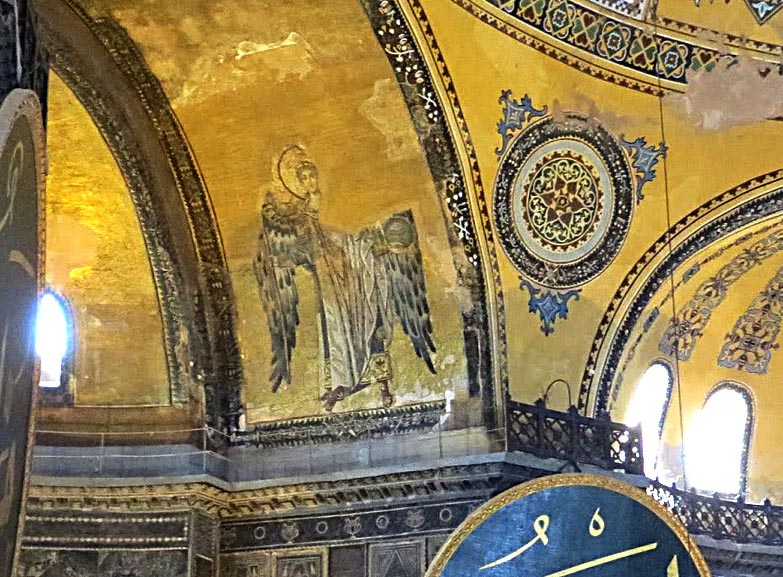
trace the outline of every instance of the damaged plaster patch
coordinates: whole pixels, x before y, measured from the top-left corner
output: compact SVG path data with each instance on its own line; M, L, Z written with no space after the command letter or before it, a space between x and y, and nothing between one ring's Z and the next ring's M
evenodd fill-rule
M390 78L375 81L373 95L362 103L359 108L359 112L385 137L387 146L385 151L388 159L392 161L398 161L417 157L420 153L417 138L411 133L411 121L409 113L406 107L402 105L398 86Z
M257 59L264 65L277 72L277 82L283 82L291 76L301 80L314 69L314 60L313 51L308 43L297 32L290 32L286 38L278 42L266 43L258 43L247 40L241 42L237 45L234 60L238 63L249 57L251 61Z
M720 61L711 71L687 71L687 87L685 93L668 95L666 99L673 103L678 110L699 128L712 131L721 130L734 126L746 125L783 117L783 78L777 65L744 57L737 57L737 59Z
M221 0L187 0L187 14L183 16L182 2L163 0L111 0L85 0L86 6L107 5L99 11L102 16L109 15L125 28L142 51L151 69L160 80L175 108L201 104L242 90L252 84L295 82L309 79L323 67L360 62L376 53L377 43L368 41L367 19L345 18L345 10L335 8L331 2L311 2L294 11L288 3L269 0L246 0L228 3Z
M250 40L242 40L236 43L229 49L219 53L200 56L190 64L187 75L183 77L180 92L173 101L176 106L198 103L216 94L227 91L234 91L250 82L254 82L266 74L272 74L276 82L281 83L291 80L302 80L316 68L316 60L314 51L308 42L297 32L290 32L281 40L273 42L257 42Z
M605 128L614 133L621 134L629 130L629 128L639 125L648 125L658 121L657 116L653 117L643 117L637 113L625 115L603 108L592 98L575 90L573 97L573 108L594 119Z

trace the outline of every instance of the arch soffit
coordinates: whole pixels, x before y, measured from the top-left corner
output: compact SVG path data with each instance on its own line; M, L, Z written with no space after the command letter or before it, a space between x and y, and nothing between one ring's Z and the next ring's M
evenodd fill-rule
M647 307L659 290L667 286L665 282L677 269L697 253L731 234L783 212L783 170L778 170L750 180L713 198L683 217L653 243L629 270L613 296L599 324L590 349L580 386L578 408L585 414L606 414L625 350Z
M195 393L192 386L204 385L208 423L222 428L239 417L241 368L234 324L234 306L229 275L217 225L206 188L185 136L158 81L148 68L141 54L122 28L109 18L93 19L74 1L40 0L36 5L44 44L50 55L50 64L87 110L108 146L124 178L137 214L151 267L163 325L165 351L172 404L184 403Z

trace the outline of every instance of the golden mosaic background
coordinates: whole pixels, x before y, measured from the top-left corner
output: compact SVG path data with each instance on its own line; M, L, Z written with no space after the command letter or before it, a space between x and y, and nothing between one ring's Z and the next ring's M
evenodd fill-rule
M85 3L93 17L111 15L129 32L164 88L192 146L214 204L232 278L245 380L244 397L251 423L320 413L315 294L309 274L299 271L301 327L293 364L295 383L273 396L269 389L270 337L252 269L262 199L267 191L279 189L273 175L274 159L286 145L304 145L320 169L322 189L321 222L337 231L356 232L397 211L412 208L418 227L434 324L438 374L430 376L398 329L392 349L398 405L443 398L446 390L464 388L466 376L460 313L463 306L439 201L393 73L358 0L272 2L257 0L209 2L90 0ZM519 274L496 246L506 325L507 364L511 398L532 403L553 379L566 379L576 396L598 324L627 273L672 222L742 182L781 167L781 123L774 119L780 83L762 81L748 58L770 48L749 41L726 47L723 32L781 45L781 15L760 28L743 2L694 4L685 0L659 0L660 16L718 31L696 30L696 40L740 54L737 67L690 75L688 87L662 98L595 77L548 56L477 19L454 0L420 0L449 74L470 139L453 130L462 153L473 147L489 206L496 174L500 91L512 88L516 98L528 92L536 106L588 115L616 136L643 136L656 145L662 138L661 112L669 156L635 210L628 237L614 262L571 303L567 321L558 320L553 335L542 335L538 318L528 312L529 293L519 290ZM168 403L156 298L137 222L120 175L87 115L54 77L50 111L50 281L75 303L82 356L77 358L77 404ZM773 258L735 285L699 346L710 352L684 367L683 416L686 428L712 384L731 377L751 386L759 408L750 464L750 485L764 486L783 475L783 462L771 451L779 441L774 425L779 404L780 351L774 352L768 375L750 375L718 367L715 360L726 333L783 260ZM660 354L656 345L667 319L661 318L630 361L614 416L621 418L638 376ZM377 388L370 388L338 405L337 411L381 406ZM563 46L586 69L624 73L616 65ZM702 278L736 252L733 248L675 295L684 304ZM555 388L549 404L564 410L567 403L563 390ZM416 25L417 11L402 1L407 18ZM667 440L676 442L680 430L666 428ZM488 9L500 22L511 22L500 10ZM433 40L419 31L418 40L426 47ZM705 250L719 250L732 236ZM732 92L714 89L731 83Z

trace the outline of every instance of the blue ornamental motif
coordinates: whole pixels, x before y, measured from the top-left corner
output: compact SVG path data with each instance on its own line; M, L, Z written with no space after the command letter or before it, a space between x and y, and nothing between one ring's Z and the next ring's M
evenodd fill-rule
M759 24L764 24L778 12L783 8L783 4L778 1L758 0L746 0L748 6Z
M530 98L526 93L520 102L511 98L512 90L503 90L497 102L503 105L503 117L498 123L497 130L502 138L502 145L494 150L499 157L504 154L516 131L520 129L534 117L541 117L546 115L549 107L545 106L541 109L535 109Z
M654 180L656 173L654 169L660 157L665 157L668 149L666 145L662 142L657 147L653 145L647 145L647 141L644 137L640 137L631 142L627 140L621 135L620 143L632 159L632 165L636 173L636 195L637 205L644 197L642 191L644 185L648 182Z
M568 302L572 297L579 301L580 290L576 289L565 291L555 291L547 289L541 289L520 278L520 288L527 289L530 294L529 307L529 313L538 314L541 321L540 329L546 337L554 332L554 324L558 317L565 320L568 316Z
M569 300L578 298L582 286L603 272L617 256L630 228L634 208L643 197L643 187L656 177L656 166L667 150L665 144L649 145L643 136L630 141L612 134L595 119L575 112L566 112L556 117L549 113L548 107L536 108L527 93L520 100L512 97L512 89L501 90L498 101L503 107L497 126L501 142L496 150L500 163L494 186L493 215L501 246L520 275L521 288L530 291L529 311L540 316L542 333L552 334L556 320L567 318ZM609 42L607 49L620 50L616 43Z
M783 8L783 4L778 0L745 0L746 4L760 26L765 23L779 11ZM701 0L693 0L698 7L701 5Z

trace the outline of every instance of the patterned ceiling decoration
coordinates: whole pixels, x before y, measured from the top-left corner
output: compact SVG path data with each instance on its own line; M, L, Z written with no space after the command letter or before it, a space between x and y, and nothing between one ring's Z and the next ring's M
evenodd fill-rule
M579 296L578 287L592 280L609 266L621 248L631 223L633 208L643 197L642 187L655 177L654 167L667 148L663 145L649 147L643 137L632 142L613 136L596 121L580 114L570 112L557 119L550 115L547 107L536 109L527 94L519 101L513 100L511 90L504 90L498 100L503 106L503 116L497 126L503 142L496 152L501 161L495 186L493 210L501 244L520 275L521 287L530 292L529 311L540 315L542 333L550 335L556 318L567 319L569 300Z
M783 189L780 185L783 171L774 171L746 181L696 208L672 225L669 232L661 235L629 271L619 286L598 326L582 377L577 408L587 414L601 415L606 414L617 374L628 345L628 341L651 301L673 272L700 251L731 233L783 211ZM669 239L677 237L692 229L670 252ZM649 272L645 270L648 266L653 267Z
M621 14L640 20L644 20L647 14L648 9L652 2L651 0L593 0L593 2L599 5Z
M627 352L618 370L611 396L610 412L617 401L623 382L624 375L629 362L633 360L637 350L644 338L655 325L656 321L662 317L661 312L677 291L696 276L705 265L720 258L728 251L743 245L759 236L768 234L772 230L780 226L779 221L749 233L740 236L730 243L711 253L688 268L681 276L672 289L670 283L665 283L659 288L666 291L665 295L656 306L652 308L642 324L642 328L635 336L631 345L627 348Z
M724 301L730 286L751 270L776 254L783 249L783 231L777 231L743 251L720 269L718 273L701 284L692 298L678 312L676 319L672 319L659 345L659 350L668 356L677 354L678 360L685 361L689 359L696 345L698 338L702 336L715 309Z
M640 5L639 15L648 9L639 2L624 2L620 0L601 0L585 5L575 0L451 0L487 24L522 43L593 76L649 93L657 94L664 90L682 91L687 83L686 72L710 71L721 59L735 59L734 55L726 51L721 52L704 43L695 34L708 31L691 25L669 20L661 20L666 27L653 29L649 25L631 20L627 16L636 18L630 6ZM760 58L779 65L780 46L739 38L730 38L725 40L730 48L751 48ZM602 5L618 13L616 18L596 9L593 4ZM557 48L558 43L566 43L572 51ZM557 41L552 43L540 36L548 37ZM493 7L504 13L498 17ZM629 12L624 12L621 7L627 4ZM595 65L595 58L603 62Z
M758 374L766 374L772 354L772 350L779 348L776 340L780 331L783 312L783 266L770 280L763 291L756 296L747 310L736 322L731 333L726 335L726 341L721 350L718 360L719 365Z

